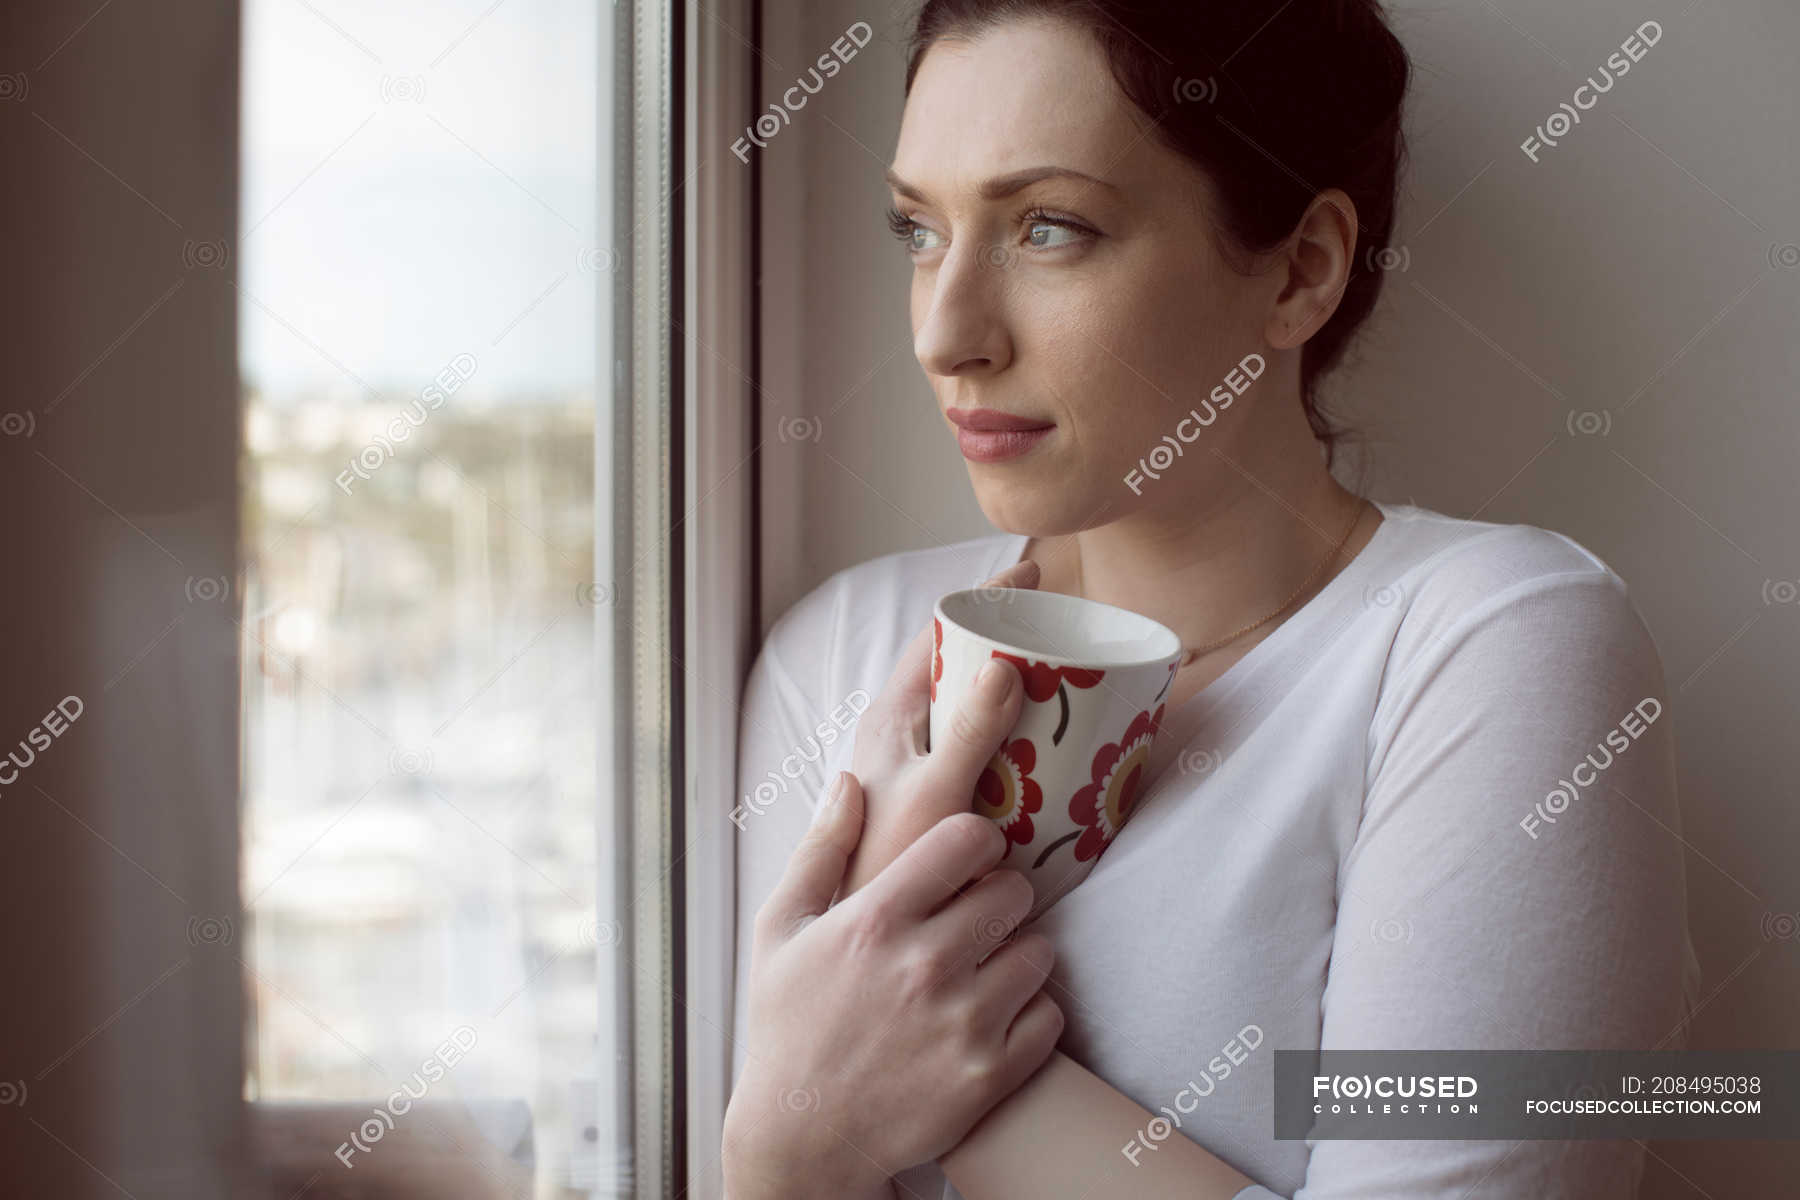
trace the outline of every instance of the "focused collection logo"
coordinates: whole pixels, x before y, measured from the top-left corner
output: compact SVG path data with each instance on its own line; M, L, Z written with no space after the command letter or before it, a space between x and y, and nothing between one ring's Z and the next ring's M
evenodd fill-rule
M1400 1115L1431 1114L1475 1114L1481 1110L1475 1101L1479 1088L1478 1081L1471 1076L1371 1075L1333 1075L1314 1075L1312 1082L1313 1112L1317 1114Z

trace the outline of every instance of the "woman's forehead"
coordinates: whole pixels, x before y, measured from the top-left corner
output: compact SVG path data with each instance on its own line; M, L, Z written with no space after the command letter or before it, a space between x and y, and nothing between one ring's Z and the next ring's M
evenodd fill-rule
M1108 165L1141 131L1130 115L1135 111L1116 86L1102 51L1088 34L1070 25L1038 21L1007 23L973 38L940 41L926 52L905 105L895 157L895 171L905 179L930 186L951 183L969 187L988 177L1041 164L1055 164L1109 179Z

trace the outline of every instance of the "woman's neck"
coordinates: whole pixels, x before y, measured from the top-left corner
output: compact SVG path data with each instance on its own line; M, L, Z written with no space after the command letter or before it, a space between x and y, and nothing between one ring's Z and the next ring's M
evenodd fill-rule
M1076 595L1130 609L1158 620L1176 632L1185 647L1203 647L1231 638L1190 664L1196 670L1213 660L1227 666L1320 591L1367 543L1382 519L1379 510L1338 484L1322 466L1316 475L1274 495L1250 485L1208 508L1142 513L1092 529L1028 541L1025 553L1043 568L1038 589ZM1278 615L1236 638L1229 636L1275 611L1286 600Z

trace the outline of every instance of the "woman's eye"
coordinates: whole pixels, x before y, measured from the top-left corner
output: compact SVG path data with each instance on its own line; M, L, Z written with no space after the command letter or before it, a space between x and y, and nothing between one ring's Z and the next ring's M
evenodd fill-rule
M933 231L925 227L913 224L908 233L906 243L908 249L915 251L924 251L934 248L930 240L936 236Z
M1078 231L1059 221L1049 220L1035 220L1029 224L1027 232L1027 241L1034 248L1049 249L1072 244L1080 239L1081 235ZM1058 241L1049 240L1059 233L1067 240Z
M932 232L901 213L893 207L889 207L886 216L890 230L908 252L914 253L932 248L928 245L920 245L920 235L931 236Z
M1027 213L1020 218L1025 227L1024 243L1029 249L1054 250L1077 244L1093 236L1092 232L1070 221L1045 214ZM943 240L938 233L890 207L887 213L887 222L891 231L909 254L918 254L941 248Z

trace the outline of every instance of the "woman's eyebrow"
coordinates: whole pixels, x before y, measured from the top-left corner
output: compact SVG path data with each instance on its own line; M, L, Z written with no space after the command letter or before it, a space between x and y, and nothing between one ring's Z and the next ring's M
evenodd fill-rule
M1031 184L1051 177L1067 177L1116 192L1117 188L1106 181L1070 168L1047 165L1027 168L992 178L980 184L976 192L983 200L995 200L1010 195ZM922 203L928 199L923 191L899 177L891 167L885 171L885 180L895 192Z

